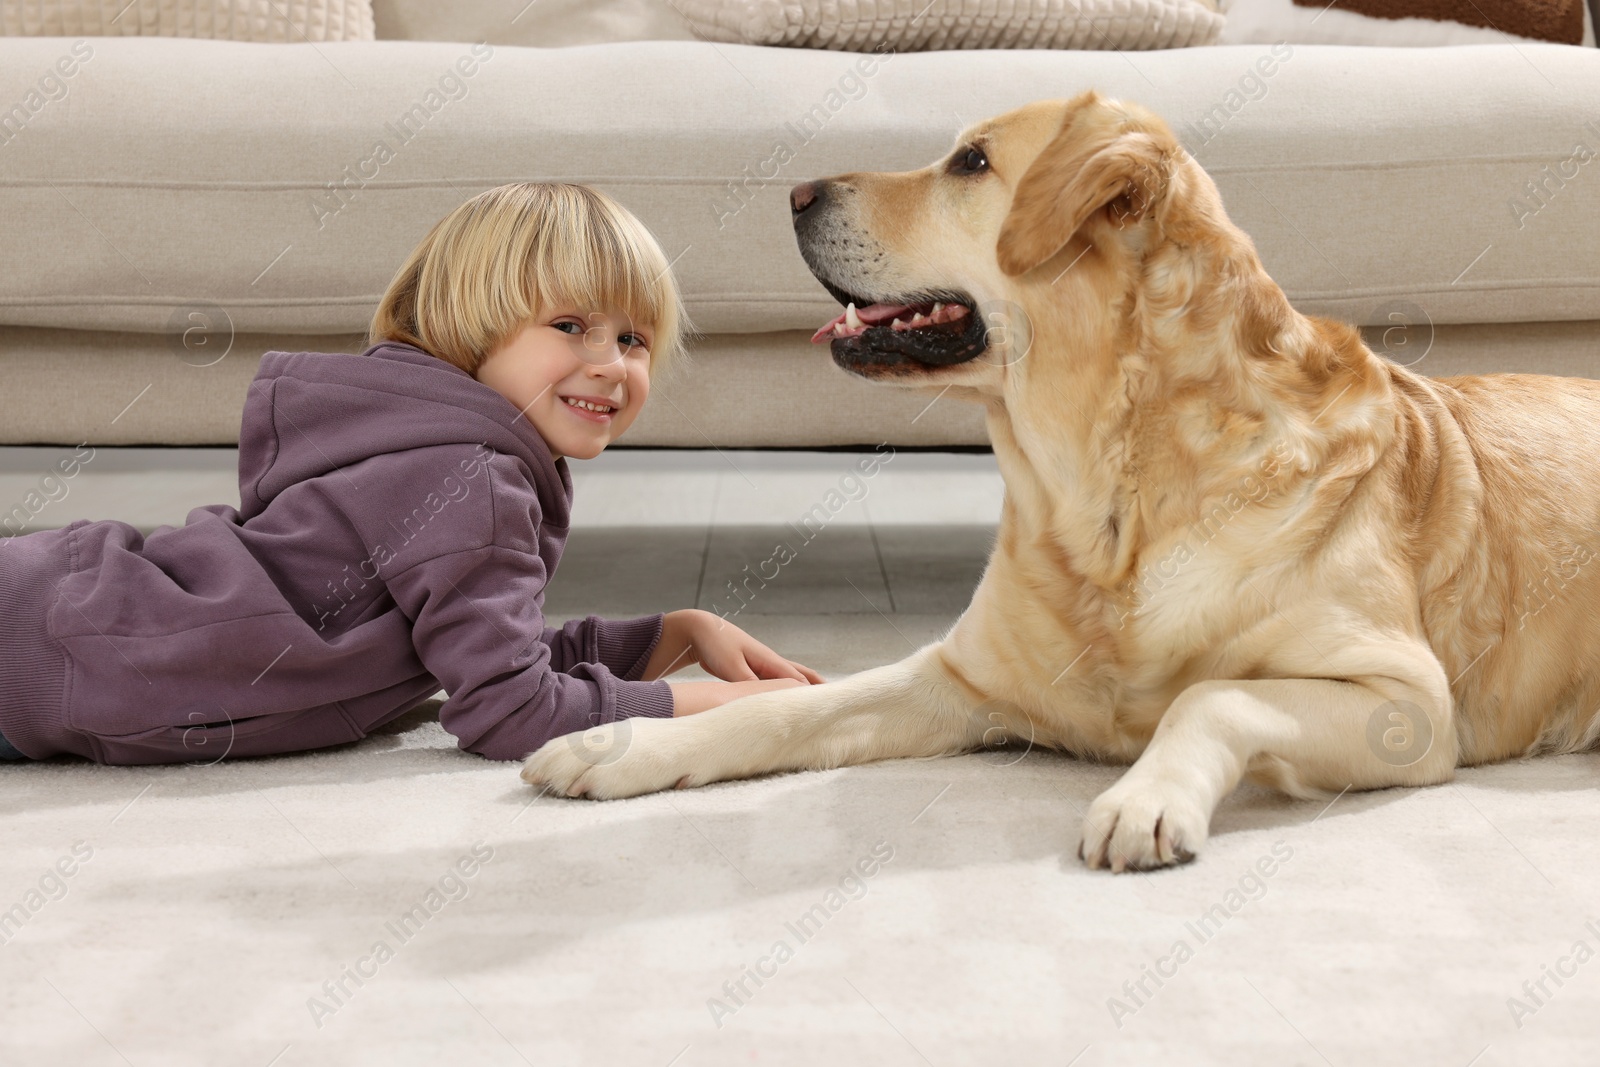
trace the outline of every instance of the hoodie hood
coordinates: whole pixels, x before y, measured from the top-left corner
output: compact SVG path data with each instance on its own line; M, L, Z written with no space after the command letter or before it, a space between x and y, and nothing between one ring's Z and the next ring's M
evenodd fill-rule
M543 438L508 399L456 366L403 342L383 341L358 354L271 351L264 354L247 394L239 438L240 517L245 521L259 513L285 488L382 454L448 444L480 446L517 457L526 464L539 491L542 523L564 529L570 522L571 482L566 459L555 460Z

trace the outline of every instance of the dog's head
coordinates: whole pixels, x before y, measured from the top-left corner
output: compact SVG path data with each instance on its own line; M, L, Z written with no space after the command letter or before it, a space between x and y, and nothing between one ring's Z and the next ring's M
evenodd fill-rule
M1214 186L1158 116L1135 104L1107 99L1090 90L1068 100L1037 101L964 130L946 157L920 170L891 173L850 173L795 186L790 197L800 252L814 274L849 311L818 331L813 341L829 341L834 362L859 376L911 385L953 385L1003 397L1030 373L1028 362L1113 352L1133 341L1128 332L1152 328L1132 321L1187 303L1212 259L1207 252L1242 241L1253 261L1253 246L1225 218ZM1269 335L1289 323L1270 323ZM1176 329L1170 320L1153 328Z

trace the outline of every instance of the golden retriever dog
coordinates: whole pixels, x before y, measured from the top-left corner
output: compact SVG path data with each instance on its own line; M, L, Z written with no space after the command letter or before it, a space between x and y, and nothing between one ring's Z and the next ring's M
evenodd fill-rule
M795 187L790 200L803 259L847 311L817 333L845 371L890 385L942 391L981 404L1006 491L995 547L971 603L945 636L902 661L836 681L745 698L688 718L625 720L547 743L525 761L523 779L564 794L606 799L759 774L972 751L1006 737L1130 767L1085 813L1079 853L1091 868L1141 869L1188 861L1205 842L1213 809L1245 775L1298 797L1334 799L1344 791L1446 783L1457 766L1588 748L1600 735L1600 568L1588 567L1600 527L1600 382L1516 373L1428 379L1375 355L1351 325L1297 312L1263 268L1251 240L1230 222L1211 179L1148 109L1089 93L1033 103L965 129L946 158L909 173L848 173ZM995 308L1017 310L1003 331L989 321Z

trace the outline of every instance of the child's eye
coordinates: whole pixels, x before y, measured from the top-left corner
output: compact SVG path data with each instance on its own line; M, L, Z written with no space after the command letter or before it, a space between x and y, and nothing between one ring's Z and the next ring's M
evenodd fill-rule
M631 332L620 336L619 340L630 348L639 348L648 349L648 340L642 335ZM586 335L588 328L582 323L571 320L559 320L549 324L558 329L569 326L574 327L575 333L579 335ZM570 335L574 335L574 331L562 330ZM628 337L634 339L629 341Z

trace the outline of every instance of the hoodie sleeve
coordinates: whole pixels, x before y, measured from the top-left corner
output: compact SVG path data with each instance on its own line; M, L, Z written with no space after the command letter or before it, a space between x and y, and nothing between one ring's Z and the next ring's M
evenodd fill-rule
M577 620L562 629L544 628L538 600L546 579L541 558L491 543L421 561L389 576L386 583L399 608L411 620L413 645L424 666L450 696L440 712L441 723L467 751L502 760L521 759L552 738L632 716L671 717L674 700L667 682L620 678L600 656L622 663L630 656L640 672L660 632L659 616L614 623ZM560 657L569 657L592 641L599 652L594 661L558 658L553 644L561 647Z
M553 669L566 671L579 662L598 662L624 680L639 680L662 634L664 615L658 613L629 620L609 620L594 616L569 621L564 626L545 628L543 642L551 648Z

